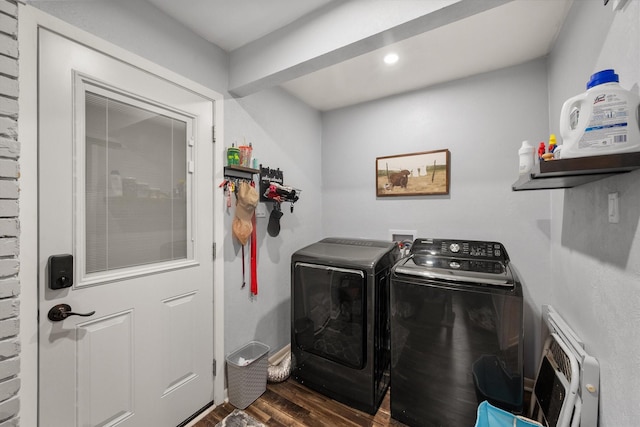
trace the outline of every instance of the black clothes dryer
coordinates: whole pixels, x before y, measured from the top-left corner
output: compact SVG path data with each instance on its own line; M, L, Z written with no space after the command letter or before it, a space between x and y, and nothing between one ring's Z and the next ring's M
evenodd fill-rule
M389 384L390 339L389 300L390 272L399 255L399 248L393 242L340 238L327 238L299 250L292 255L291 269L292 277L292 352L296 361L291 376L302 384L352 407L372 414L376 412Z
M449 427L474 426L478 404L485 399L496 406L520 414L523 404L523 304L521 283L510 265L508 256L502 244L495 242L429 239L415 239L409 256L399 261L393 268L391 283L391 417L411 426L430 426Z

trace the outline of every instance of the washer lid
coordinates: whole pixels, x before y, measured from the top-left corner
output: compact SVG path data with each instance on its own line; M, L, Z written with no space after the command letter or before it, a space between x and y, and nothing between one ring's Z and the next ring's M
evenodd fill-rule
M394 273L398 275L405 275L429 279L451 282L463 282L469 284L487 285L505 287L514 287L513 276L508 264L497 261L479 260L448 257L437 257L426 255L412 255L398 262L394 268Z

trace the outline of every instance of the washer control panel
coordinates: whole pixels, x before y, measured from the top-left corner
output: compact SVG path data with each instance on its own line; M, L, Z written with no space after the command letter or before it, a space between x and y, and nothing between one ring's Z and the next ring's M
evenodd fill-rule
M452 257L470 259L477 259L507 262L509 259L503 245L500 242L443 239L419 238L414 241L410 252L415 255L423 255Z

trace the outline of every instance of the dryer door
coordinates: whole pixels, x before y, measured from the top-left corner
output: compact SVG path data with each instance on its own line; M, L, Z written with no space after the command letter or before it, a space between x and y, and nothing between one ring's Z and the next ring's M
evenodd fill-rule
M366 294L366 274L362 271L305 263L296 263L294 269L293 310L294 343L299 349L356 369L361 369L365 366L366 308L365 298Z

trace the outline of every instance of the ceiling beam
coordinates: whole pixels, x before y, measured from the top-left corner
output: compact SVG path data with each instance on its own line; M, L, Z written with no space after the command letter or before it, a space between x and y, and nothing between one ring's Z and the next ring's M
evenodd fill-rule
M229 91L232 95L240 97L252 94L372 51L508 3L514 0L454 0L422 1L403 0L387 1L354 0L332 2L315 12L273 33L231 52L230 59Z

